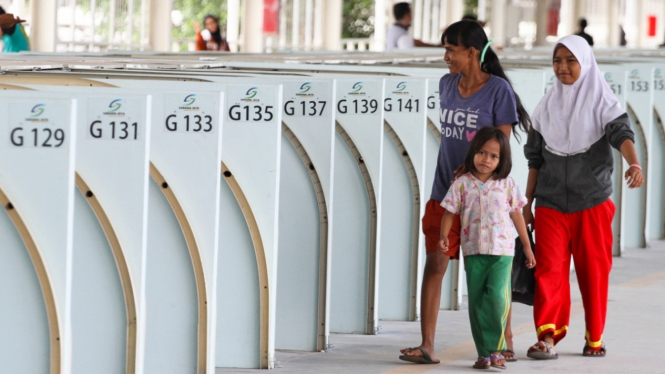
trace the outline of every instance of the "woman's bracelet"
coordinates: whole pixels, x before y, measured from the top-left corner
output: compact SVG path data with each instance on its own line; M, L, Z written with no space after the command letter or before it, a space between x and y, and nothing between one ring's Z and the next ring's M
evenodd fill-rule
M640 165L638 164L632 164L628 167L633 168L635 168L641 171L642 171L642 169Z

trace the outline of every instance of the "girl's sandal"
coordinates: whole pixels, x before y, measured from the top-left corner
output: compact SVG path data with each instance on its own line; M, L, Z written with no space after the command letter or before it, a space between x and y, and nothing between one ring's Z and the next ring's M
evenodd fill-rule
M505 361L505 357L502 355L498 353L492 353L490 356L490 366L496 368L504 370L508 368L506 367L505 363L503 364L497 364L498 361L503 360Z
M479 356L476 362L474 363L473 368L476 369L483 369L481 370L489 369L491 365L491 361L490 357L487 357Z

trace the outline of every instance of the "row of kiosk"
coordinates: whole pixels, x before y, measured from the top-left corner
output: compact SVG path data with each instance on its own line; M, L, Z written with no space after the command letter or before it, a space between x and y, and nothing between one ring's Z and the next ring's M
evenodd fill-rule
M1 58L0 177L0 296L5 302L0 311L0 371L35 373L213 373L216 367L274 368L276 350L327 351L335 344L335 333L378 334L381 320L418 321L425 250L420 221L431 190L440 139L438 81L447 71L441 51L417 51L406 54L328 53L253 55L121 53L115 54L23 54ZM665 58L648 51L607 51L596 54L607 81L631 117L646 181L645 189L631 190L622 187L624 164L617 152L613 200L617 203L614 254L619 257L625 247L647 247L649 240L665 238L664 170ZM530 113L553 82L549 51L503 51L502 61L515 90ZM444 281L441 309L459 309L465 292L463 262L453 261ZM525 189L528 170L522 151L526 133L512 138L513 178Z

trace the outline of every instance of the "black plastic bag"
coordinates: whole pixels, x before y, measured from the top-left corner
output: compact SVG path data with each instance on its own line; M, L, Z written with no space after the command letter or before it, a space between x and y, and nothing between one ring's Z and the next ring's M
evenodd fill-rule
M526 258L520 238L518 237L515 244L515 254L513 259L511 283L512 283L512 301L521 303L532 306L533 305L535 288L535 268L529 270L526 265ZM527 231L532 250L535 255L535 246L532 234L530 230Z

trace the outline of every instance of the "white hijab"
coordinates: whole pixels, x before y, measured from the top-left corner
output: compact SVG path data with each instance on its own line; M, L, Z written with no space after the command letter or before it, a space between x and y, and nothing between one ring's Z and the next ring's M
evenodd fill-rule
M555 78L553 88L546 93L537 106L532 116L533 128L543 136L548 147L558 152L566 154L582 153L603 137L605 133L605 124L625 113L604 78L596 63L592 50L584 38L572 35L561 38L556 47L563 45L571 51L581 66L581 72L579 78L571 85L565 85Z

